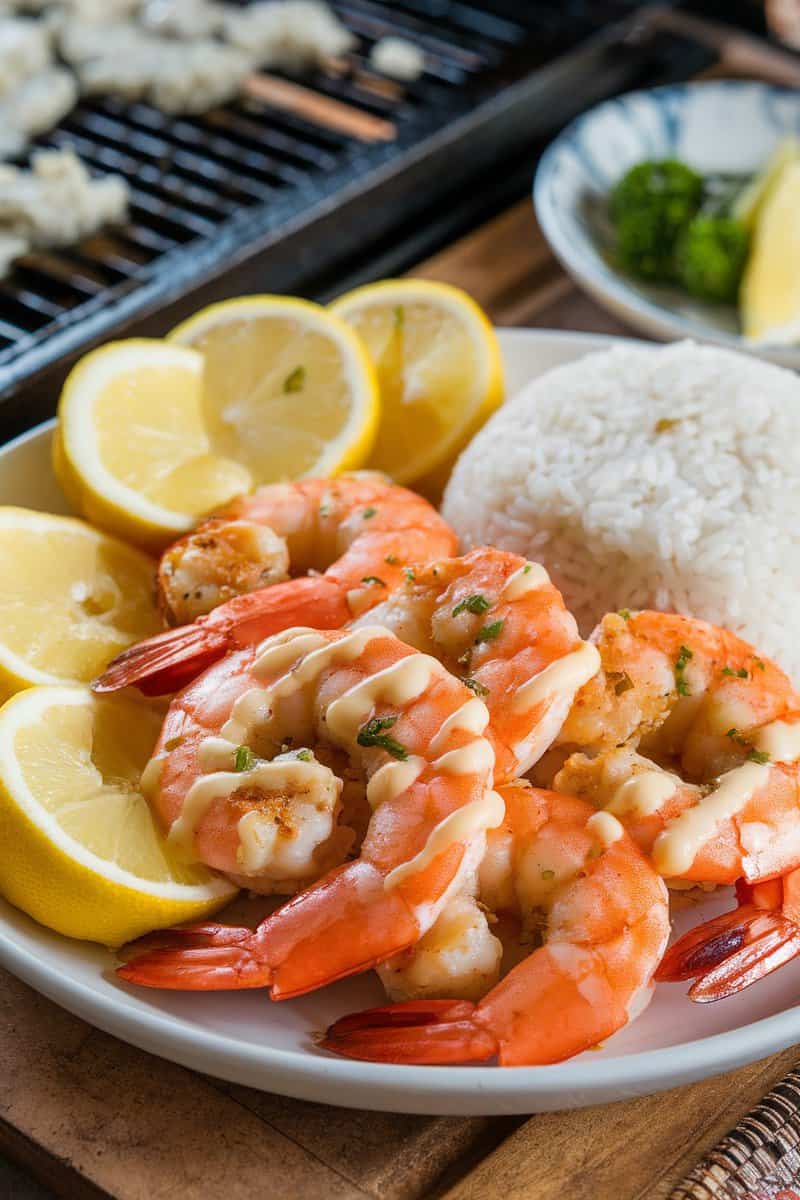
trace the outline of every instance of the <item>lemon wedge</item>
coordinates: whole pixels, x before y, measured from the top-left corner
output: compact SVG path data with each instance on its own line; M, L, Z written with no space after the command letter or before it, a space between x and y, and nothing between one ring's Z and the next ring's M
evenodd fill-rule
M779 178L785 166L791 162L800 162L800 140L789 135L780 141L766 163L741 192L734 203L731 215L750 231L755 227L765 200Z
M201 411L203 356L183 347L157 340L133 339L108 344L84 356L68 376L59 403L59 426L53 453L54 470L66 495L79 512L98 525L155 551L192 527L198 517L250 488L252 480L243 464L213 454Z
M16 695L0 709L0 889L8 900L48 927L64 935L115 946L151 930L211 914L232 898L236 890L229 882L202 867L183 863L157 830L140 788L140 775L152 751L164 715L156 707L128 696L94 697L86 688L38 687Z
M169 336L171 342L203 353L203 412L213 451L245 464L255 484L316 475L330 475L362 466L373 444L378 420L377 382L365 349L349 327L321 306L293 298L266 295L245 297L212 305L177 327Z
M0 700L35 684L91 681L121 650L161 628L153 596L154 563L148 556L76 519L10 507L0 508Z
M361 287L335 300L331 309L361 336L375 365L379 382L382 413L375 446L368 465L385 472L399 483L411 483L431 496L440 492L457 455L503 399L504 389L501 354L495 333L486 315L464 291L448 285L419 279L389 280Z
M792 344L800 340L800 185L800 161L786 164L766 199L754 232L751 254L742 280L740 299L743 330L746 337L759 343Z

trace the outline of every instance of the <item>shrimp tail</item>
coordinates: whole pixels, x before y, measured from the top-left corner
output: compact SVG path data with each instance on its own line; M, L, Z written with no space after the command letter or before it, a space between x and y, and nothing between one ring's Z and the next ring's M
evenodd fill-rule
M308 626L319 629L340 628L352 618L343 591L331 580L320 576L295 579L234 598L193 623L160 633L133 646L118 655L92 686L96 693L112 692L133 684L145 695L163 695L181 689L230 651L252 645L274 634L295 626Z
M688 932L667 951L655 975L658 982L671 982L696 979L688 994L693 1001L703 1003L725 998L743 990L785 964L800 953L800 928L778 911L771 911L752 905L744 905L730 912L709 921Z
M349 1015L331 1025L319 1043L322 1048L346 1057L370 1061L407 1064L452 1064L484 1061L498 1054L498 1043L491 1031L477 1020L477 1005L467 1001L441 1000L417 1000L380 1007Z
M147 987L177 990L231 990L269 986L272 980L272 970L259 951L259 932L245 927L231 927L210 923L203 925L178 927L148 935L127 946L125 951L143 951L117 969L117 976L125 981Z
M130 685L136 685L142 693L149 696L163 695L179 690L232 648L230 634L223 628L216 628L205 622L198 621L194 624L173 629L147 639L129 648L116 657L101 676L91 686L99 694L112 692Z

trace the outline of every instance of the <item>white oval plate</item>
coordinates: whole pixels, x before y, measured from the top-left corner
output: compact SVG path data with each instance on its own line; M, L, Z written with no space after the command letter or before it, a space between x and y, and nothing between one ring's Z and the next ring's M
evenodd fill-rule
M782 136L800 134L800 91L751 81L722 80L669 86L634 92L601 103L573 121L546 150L539 163L534 183L534 202L540 227L563 266L593 297L638 330L657 338L693 337L753 353L785 366L800 368L800 346L755 346L741 338L735 307L698 302L677 288L643 283L618 272L608 264L614 237L607 217L607 196L616 181L629 167L644 159L678 157L701 172L748 174L762 166Z
M800 992L800 963L787 967L740 996L715 1005L695 1006L686 999L685 985L661 985L645 1014L601 1048L556 1066L532 1068L394 1066L352 1062L324 1054L315 1047L311 1035L344 1013L384 1001L381 988L373 977L351 979L299 1000L273 1004L264 992L185 994L129 988L114 980L115 956L99 947L55 936L0 900L0 963L56 1002L95 1025L139 1047L194 1069L256 1088L330 1104L416 1113L459 1114L526 1113L616 1100L672 1087L733 1068L800 1041L800 1009L791 1006ZM52 422L0 449L0 503L66 511L48 463ZM613 341L600 336L519 330L500 332L511 391L554 364L578 358ZM731 905L729 896L694 909L684 927Z

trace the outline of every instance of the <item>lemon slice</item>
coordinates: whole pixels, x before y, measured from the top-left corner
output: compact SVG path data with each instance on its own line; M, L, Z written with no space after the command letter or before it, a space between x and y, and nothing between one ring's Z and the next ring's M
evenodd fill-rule
M499 345L487 316L467 294L455 287L423 280L387 280L356 289L335 301L331 309L355 329L366 345L378 373L382 414L376 442L368 465L387 473L399 483L412 483L431 495L440 491L459 452L503 399L503 371Z
M140 774L154 746L163 715L156 707L126 696L95 697L85 688L39 687L16 695L0 709L0 888L7 899L45 925L65 935L116 946L143 933L214 912L235 894L236 889L227 881L204 868L183 863L159 833L140 789Z
M159 340L134 339L108 344L82 358L67 378L59 403L59 431L54 443L54 470L69 500L80 512L96 524L155 550L193 526L198 517L251 487L250 475L241 464L213 455L204 423L201 400L203 360L197 352Z
M800 220L800 161L787 163L766 199L755 229L750 257L742 280L740 299L743 328L746 337L760 343L791 344L800 340Z
M154 563L148 556L76 519L9 507L0 509L0 700L23 688L42 683L89 682L125 647L159 630L160 623L153 596Z
M782 173L784 167L790 162L800 162L800 140L789 135L781 140L766 163L739 195L732 209L732 216L748 229L752 231L760 215L764 202Z
M210 306L176 328L169 339L202 352L204 357L203 410L213 451L245 464L256 484L304 476L329 475L362 466L373 444L378 418L377 384L363 345L345 323L320 306L297 299L278 296L250 296Z

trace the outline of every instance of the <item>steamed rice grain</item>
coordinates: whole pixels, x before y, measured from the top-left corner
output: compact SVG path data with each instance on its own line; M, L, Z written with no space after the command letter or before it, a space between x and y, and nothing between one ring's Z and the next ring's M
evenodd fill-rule
M680 343L661 348L623 344L545 373L502 407L460 456L446 493L442 510L468 547L488 542L544 563L586 634L607 610L650 608L683 612L723 625L751 641L800 681L800 380L790 371L729 351Z

